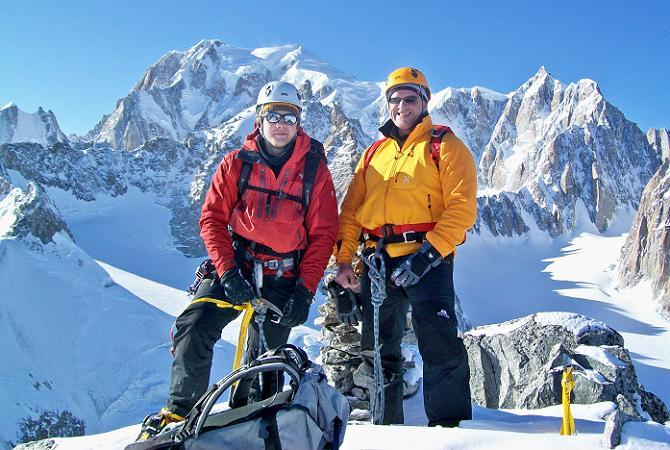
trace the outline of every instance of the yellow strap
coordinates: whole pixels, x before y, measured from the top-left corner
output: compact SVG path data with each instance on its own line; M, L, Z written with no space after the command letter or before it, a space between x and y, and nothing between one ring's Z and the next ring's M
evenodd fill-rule
M570 401L570 396L571 392L574 387L574 382L572 378L573 367L569 366L563 371L562 382L562 394L563 416L562 427L561 425L560 435L572 435L576 434L574 418L571 412Z
M248 330L254 311L254 307L250 304L246 304L245 307L244 314L240 328L236 350L234 358L233 370L235 370L241 366L242 357L245 344L245 338L247 335Z
M253 307L249 302L242 305L235 305L223 300L220 300L207 297L203 297L192 301L191 304L206 302L212 303L221 308L228 308L240 311L244 311L244 314L240 328L234 359L233 370L235 370L241 366L242 357L243 357L245 343L248 330L254 311Z
M220 300L207 297L203 297L192 301L191 304L206 302L215 304L217 307L234 309L240 311L244 311L247 305L252 306L249 304L239 305L235 305L223 300Z

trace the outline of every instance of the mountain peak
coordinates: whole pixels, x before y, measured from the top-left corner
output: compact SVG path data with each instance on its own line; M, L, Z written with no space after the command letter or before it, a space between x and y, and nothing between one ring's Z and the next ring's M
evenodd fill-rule
M544 65L542 65L529 81L533 83L540 80L543 84L556 81L552 74L548 71Z
M40 144L44 146L52 145L58 142L67 143L68 139L61 130L59 126L56 118L52 111L45 112L41 105L35 113L27 113L21 110L15 103L11 102L0 108L0 144L5 143L31 142Z

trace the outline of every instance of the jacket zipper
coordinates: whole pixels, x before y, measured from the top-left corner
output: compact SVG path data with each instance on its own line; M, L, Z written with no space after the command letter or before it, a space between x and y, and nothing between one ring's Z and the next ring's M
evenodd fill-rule
M428 205L428 209L430 214L431 220L433 220L432 205L431 200L431 196L428 192L427 197Z
M389 223L388 214L388 196L391 185L391 183L387 181L385 190L384 201L384 224ZM389 180L391 179L395 180L397 176L396 172L396 168L399 160L402 155L402 151L396 151L393 162L390 175Z

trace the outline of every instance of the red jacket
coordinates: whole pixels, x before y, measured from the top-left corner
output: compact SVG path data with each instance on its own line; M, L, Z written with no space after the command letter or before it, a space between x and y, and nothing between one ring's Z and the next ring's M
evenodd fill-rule
M231 238L227 227L245 238L267 246L280 253L286 253L300 249L304 250L298 274L306 288L314 293L329 260L336 239L338 227L337 205L332 178L325 161L319 164L306 216L300 203L247 188L239 202L237 185L243 162L236 158L240 149L225 155L213 178L202 208L200 221L201 235L210 257L213 261L219 274L236 266ZM297 135L293 152L276 178L271 168L262 162L253 164L248 185L281 191L302 198L302 179L306 155L310 148L310 137L300 128ZM256 140L260 132L257 128L253 133L247 136L243 148L252 151L259 151Z

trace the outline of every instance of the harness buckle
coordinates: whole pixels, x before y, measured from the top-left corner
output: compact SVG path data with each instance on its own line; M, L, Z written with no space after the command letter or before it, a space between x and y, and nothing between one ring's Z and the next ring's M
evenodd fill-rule
M417 242L417 238L416 237L417 235L415 231L406 231L402 233L402 236L405 243L413 243ZM413 238L411 239L408 238L409 234L413 235Z
M272 270L276 270L279 268L280 264L278 260L270 260L265 262L265 266L269 269Z

